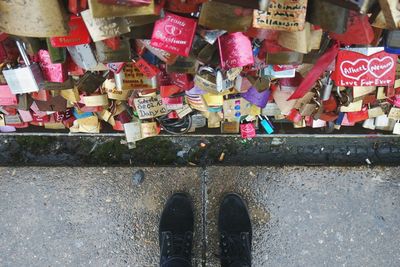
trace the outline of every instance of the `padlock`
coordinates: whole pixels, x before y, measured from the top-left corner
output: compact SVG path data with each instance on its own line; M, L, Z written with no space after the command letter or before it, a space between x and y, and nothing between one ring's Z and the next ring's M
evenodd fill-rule
M205 27L210 29L214 29L225 30L229 32L244 32L248 30L251 26L253 18L253 9L248 9L238 6L212 1L203 3L199 19L199 24Z
M114 37L119 36L123 34L128 33L130 30L128 22L125 18L120 17L104 18L94 18L91 13L91 10L86 10L81 13L82 17L87 28L93 41L95 42L108 39Z
M349 9L332 4L332 3L320 0L309 0L308 2L307 17L307 21L315 25L321 26L325 30L341 34L346 32L347 27L347 23L349 15Z
M155 23L150 23L142 25L134 26L130 28L130 32L123 35L122 36L132 39L151 39ZM158 20L160 18L156 16L154 20ZM151 16L152 18L155 16Z
M263 108L266 106L269 99L271 93L269 90L265 90L261 92L258 91L255 87L251 87L247 92L241 93L241 96L248 101L253 104L261 108Z
M166 12L165 17L159 20L155 24L153 34L151 40L151 46L173 53L179 55L187 57L189 54L191 48L197 25L197 21L193 19L188 18L179 16L172 13Z
M99 62L103 63L124 62L129 62L131 59L131 48L130 44L129 39L125 38L121 38L120 41L120 45L118 49L112 49L105 44L105 43L101 41L95 42L97 58Z
M292 51L286 51L284 52L272 53L268 53L266 56L266 62L267 64L276 65L294 65L303 63L303 60L304 54L298 52Z
M1 15L0 20L0 31L21 36L46 38L47 37L60 36L68 34L68 29L65 9L63 7L61 1L35 0L37 1L1 1L0 4Z
M252 46L250 39L241 32L235 32L237 33L226 34L219 37L218 40L221 67L226 70L233 68L242 67L254 64L254 60Z
M23 44L24 44L25 51L28 55L30 57L35 57L39 50L43 48L41 40L39 38L20 36L10 35L10 39L14 40L13 44L15 44L16 41L18 41Z
M143 46L148 50L154 55L158 57L159 59L167 64L173 64L176 60L178 56L179 55L174 54L164 50L154 47L150 44L151 40L136 40L137 44L138 47Z
M180 0L167 0L165 4L165 5L164 9L175 13L184 13L188 14L193 13L197 13L201 4L207 1L208 0L185 0L184 2Z
M26 66L15 69L3 70L3 74L9 86L12 93L14 94L18 94L34 92L38 92L43 87L44 83L44 79L42 73L38 64L36 63L31 64L29 59L22 44L17 40L17 45Z
M152 1L150 0L98 0L99 4L100 3L111 5L119 5L135 7L142 6L146 6L150 5Z
M69 12L76 15L80 13L82 11L87 9L87 4L88 6L87 0L68 0L68 8Z
M400 122L398 121L397 120L393 128L393 134L400 135Z
M67 49L73 60L78 66L84 69L94 71L98 71L107 70L107 67L105 65L98 62L90 45L87 44L83 45L73 46L67 47Z
M64 47L88 44L92 41L91 40L88 30L82 17L77 16L75 15L71 15L68 23L70 31L69 31L68 35L64 36L56 37L51 37L50 40L52 46L55 47Z
M267 29L271 30L290 31L302 31L304 28L307 9L307 0L294 0L289 1L285 0L279 0L275 1L270 2L266 11L259 10L255 9L253 13L253 27Z
M306 54L314 50L319 50L323 33L322 29L316 29L309 23L305 23L304 29L300 31L292 32L282 32L279 36L278 40L278 44L285 48L301 53Z
M259 76L255 77L250 75L246 77L251 83L253 87L255 87L258 92L262 92L268 90L270 86L271 80L271 79L266 76Z
M137 68L133 62L130 62L125 65L123 69L119 74L115 75L115 81L117 88L121 87L121 90L129 90L150 89L155 89L158 85L157 76L151 77L153 78L148 78Z
M173 84L177 86L186 91L187 90L189 90L193 88L194 84L192 75L187 74L183 73L170 73L172 85Z
M198 53L197 58L197 60L205 65L218 65L220 61L220 59L218 51L218 47L216 44L212 45L208 44Z
M185 57L179 56L181 57L178 57L174 64L167 65L166 69L168 73L179 72L177 73L182 73L195 74L198 68L198 63L194 57L194 56Z
M195 85L199 87L201 89L207 92L215 94L219 94L226 90L230 89L234 86L234 82L223 78L221 71L215 70L214 69L210 67L205 66L200 68L199 69L198 74L195 75L194 81Z
M397 0L379 0L379 4L382 10L383 15L385 22L385 27L386 29L395 30L399 28L400 24L400 11Z
M334 85L333 81L330 76L332 74L330 73L322 79L322 87L321 100L323 101L327 101L331 96L331 95Z
M8 85L0 85L0 106L15 105L18 103L16 95L12 93Z
M215 1L229 4L234 5L241 6L246 8L262 10L265 10L267 6L269 1L261 0L262 1L256 0L251 0L247 1L239 0L215 0Z
M43 90L50 90L54 92L55 91L62 90L73 89L74 87L74 82L72 78L70 76L66 81L62 83L56 82L49 82L45 81Z
M341 6L348 9L354 10L362 14L367 14L373 6L377 4L378 1L376 0L324 0L336 5Z
M61 47L57 48L58 47L53 47L49 38L46 39L47 45L47 49L50 55L50 58L52 63L65 63L67 58L67 50L65 47Z
M342 34L333 33L329 33L329 36L333 39L338 41L346 45L368 45L372 43L374 39L374 31L370 23L369 24L369 19L368 15L362 15L354 11L350 11L349 14L349 19L348 19L346 32Z
M17 106L19 110L29 110L33 102L33 100L29 94L21 94L19 95L18 96L18 106Z
M154 0L151 0L150 4L145 6L127 8L126 6L120 5L110 5L101 3L97 0L89 0L89 8L91 13L94 18L99 18L122 17L138 16L145 15L154 15L156 10L155 9L155 5Z
M144 59L140 57L133 60L132 60L135 64L135 65L146 77L151 79L152 78L161 72L160 71L156 66L155 66L149 63Z
M68 75L66 66L64 64L60 63L52 63L50 57L49 52L46 50L40 50L38 54L39 64L43 74L43 76L46 81L53 82L63 83L64 82L68 79Z
M388 31L385 37L385 50L387 53L396 54L400 54L400 30L395 30L391 31Z
M77 83L76 87L81 91L83 92L92 93L94 92L103 84L107 77L110 71L106 71L106 72L102 74L91 72L87 72L81 77Z

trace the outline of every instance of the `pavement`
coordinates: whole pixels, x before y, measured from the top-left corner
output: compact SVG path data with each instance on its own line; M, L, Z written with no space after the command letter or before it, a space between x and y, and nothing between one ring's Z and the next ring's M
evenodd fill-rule
M119 167L52 167L0 167L0 266L136 266L141 267L158 266L158 222L162 208L169 195L177 191L185 191L191 195L194 203L196 223L193 266L219 266L216 256L218 249L216 226L216 216L221 198L228 192L236 192L242 195L248 205L253 224L253 266L400 266L400 167L215 167L202 168L154 167L141 168L145 175L141 183L131 177L139 168Z

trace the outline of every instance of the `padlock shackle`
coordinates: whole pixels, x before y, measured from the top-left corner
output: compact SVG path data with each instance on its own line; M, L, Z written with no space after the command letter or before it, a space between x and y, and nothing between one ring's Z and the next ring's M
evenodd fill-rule
M22 57L26 66L30 66L31 64L29 58L26 53L25 49L20 41L16 41L17 46Z

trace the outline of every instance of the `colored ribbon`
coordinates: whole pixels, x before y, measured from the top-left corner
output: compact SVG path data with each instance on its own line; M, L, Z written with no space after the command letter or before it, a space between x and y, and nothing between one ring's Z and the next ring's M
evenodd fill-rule
M298 99L303 97L306 93L310 91L316 82L336 57L339 51L340 47L339 43L335 42L332 47L327 50L326 53L319 58L316 63L295 91L288 100Z

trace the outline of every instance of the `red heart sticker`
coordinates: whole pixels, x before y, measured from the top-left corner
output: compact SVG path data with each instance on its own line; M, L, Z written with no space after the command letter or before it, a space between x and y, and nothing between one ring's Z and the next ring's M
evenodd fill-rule
M369 61L368 68L371 74L377 78L381 78L382 77L392 70L392 69L394 65L394 61L392 57L386 56L388 57L380 58L374 58Z
M349 61L343 61L340 66L340 69L342 73L342 75L346 77L351 79L358 80L367 73L368 73L368 60L364 59L359 59L353 62Z

